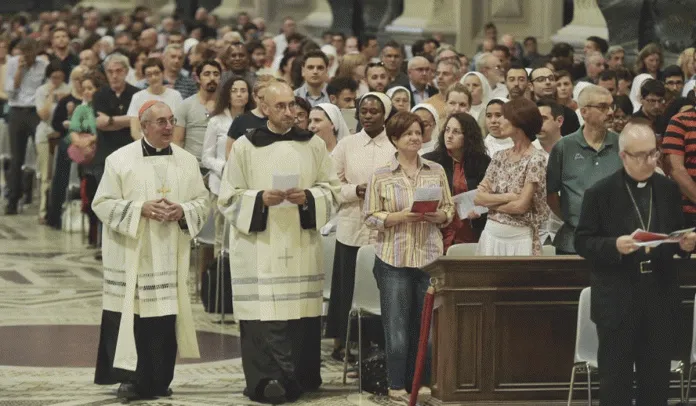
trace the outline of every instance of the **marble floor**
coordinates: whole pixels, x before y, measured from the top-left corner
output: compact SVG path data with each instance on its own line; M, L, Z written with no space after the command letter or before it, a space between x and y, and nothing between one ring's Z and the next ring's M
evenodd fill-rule
M25 214L9 217L0 215L0 406L37 406L41 405L90 406L120 404L115 397L116 386L97 386L92 383L98 340L101 311L101 267L94 257L94 250L87 249L80 233L70 234L52 230L37 224L35 212L30 206ZM132 403L154 405L253 405L242 394L244 380L241 365L237 326L215 323L219 317L205 313L200 302L193 305L202 358L178 362L172 387L174 394L170 399ZM342 385L342 364L329 358L331 342L324 340L322 376L324 383L319 392L308 395L295 404L302 405L388 405L387 399L367 394L359 395L356 382Z

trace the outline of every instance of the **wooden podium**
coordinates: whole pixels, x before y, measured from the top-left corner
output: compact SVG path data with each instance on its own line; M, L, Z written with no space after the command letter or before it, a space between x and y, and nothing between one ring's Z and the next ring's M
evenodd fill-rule
M555 256L551 257L442 257L425 268L432 278L436 291L432 328L433 339L432 391L435 403L458 404L481 401L503 404L509 401L523 402L538 405L545 401L567 399L574 354L578 301L581 290L589 285L590 264L578 256ZM696 259L679 262L683 305L679 352L672 359L689 360L694 295L696 288ZM576 386L576 399L586 399L582 383ZM579 383L585 379L581 374Z

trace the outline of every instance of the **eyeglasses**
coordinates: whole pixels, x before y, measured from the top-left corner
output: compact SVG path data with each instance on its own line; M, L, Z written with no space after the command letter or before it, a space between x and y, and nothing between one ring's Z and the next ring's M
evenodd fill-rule
M555 79L555 75L548 75L550 76L542 77L538 77L534 79L532 79L532 82L537 83L549 82L553 82L557 79Z
M366 68L380 67L384 67L384 66L383 62L371 62L366 65Z
M149 121L153 123L156 125L161 128L165 128L168 123L173 126L175 126L177 122L177 118L173 117L168 119L164 118L162 118L152 121L153 120Z
M677 86L678 85L682 85L685 83L681 80L670 80L665 82L665 85Z
M653 150L648 152L644 152L632 153L625 151L626 155L636 160L646 162L650 160L656 160L660 157L661 153L659 150L655 149Z
M600 104L591 105L587 105L584 107L592 108L596 108L601 111L604 112L612 111L614 110L614 106L610 104L602 103Z

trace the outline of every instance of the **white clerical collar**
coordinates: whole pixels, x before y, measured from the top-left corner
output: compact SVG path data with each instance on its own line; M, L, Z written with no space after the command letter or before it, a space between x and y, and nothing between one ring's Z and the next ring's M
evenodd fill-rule
M157 148L152 145L147 139L146 137L143 137L144 142L149 146L154 149L155 149L156 152L161 152L161 151L166 148Z
M647 185L647 181L643 181L645 182L637 182L637 187L639 188L643 188Z
M271 128L270 130L269 122L266 123L267 128L270 132L274 134L279 134L274 132ZM291 131L293 127L290 127L290 128L283 133L278 135L284 135Z

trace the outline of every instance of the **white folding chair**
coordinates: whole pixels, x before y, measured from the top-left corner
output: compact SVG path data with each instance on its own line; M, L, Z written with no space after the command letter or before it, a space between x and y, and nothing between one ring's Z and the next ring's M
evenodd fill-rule
M375 248L371 245L367 245L359 248L357 256L355 276L354 292L352 306L348 316L347 332L346 337L346 348L349 341L351 322L353 318L357 316L358 322L358 370L362 371L362 315L364 314L381 316L380 296L376 281L373 274L373 270L375 259ZM344 358L343 385L347 382L347 374L348 364L347 357ZM359 381L359 391L362 392L362 386L360 378Z
M579 301L576 340L574 363L572 370L568 400L568 406L571 406L576 372L587 373L587 378L588 406L592 404L591 395L591 374L599 371L598 360L597 362L598 340L596 326L590 317L591 311L591 288L587 287L582 290ZM683 404L684 401L684 364L680 361L671 361L670 368L671 372L680 376L680 397ZM692 353L692 368L694 357ZM688 388L687 390L687 400L688 398Z
M586 287L581 292L579 302L577 320L577 327L575 347L574 362L572 369L568 401L568 406L571 406L573 394L576 372L586 373L587 377L587 385L588 405L592 405L591 396L591 373L598 371L597 351L598 353L598 338L595 324L590 318L591 300L591 287Z
M215 215L216 206L211 205L206 223L203 226L197 235L193 238L192 243L194 249L196 253L196 266L194 270L195 298L197 303L200 299L200 271L205 266L202 250L202 245L213 246L215 242ZM211 292L209 288L208 293L208 299L210 304L211 296ZM209 285L211 282L209 279Z
M694 369L696 368L696 295L693 300L695 305L694 307L692 335L692 340L690 360L689 369L688 380L685 398L685 402L688 406L690 399L690 393L693 376Z
M552 245L545 245L543 246L542 247L542 256L555 256L556 254L556 248Z
M322 242L323 254L323 262L325 274L323 294L324 301L326 302L330 299L332 279L334 258L335 253L336 237L336 233L332 233L326 236L321 235L320 237ZM328 307L324 305L323 314L326 317Z
M475 256L476 254L477 243L463 243L459 244L455 244L449 247L447 251L446 256Z

